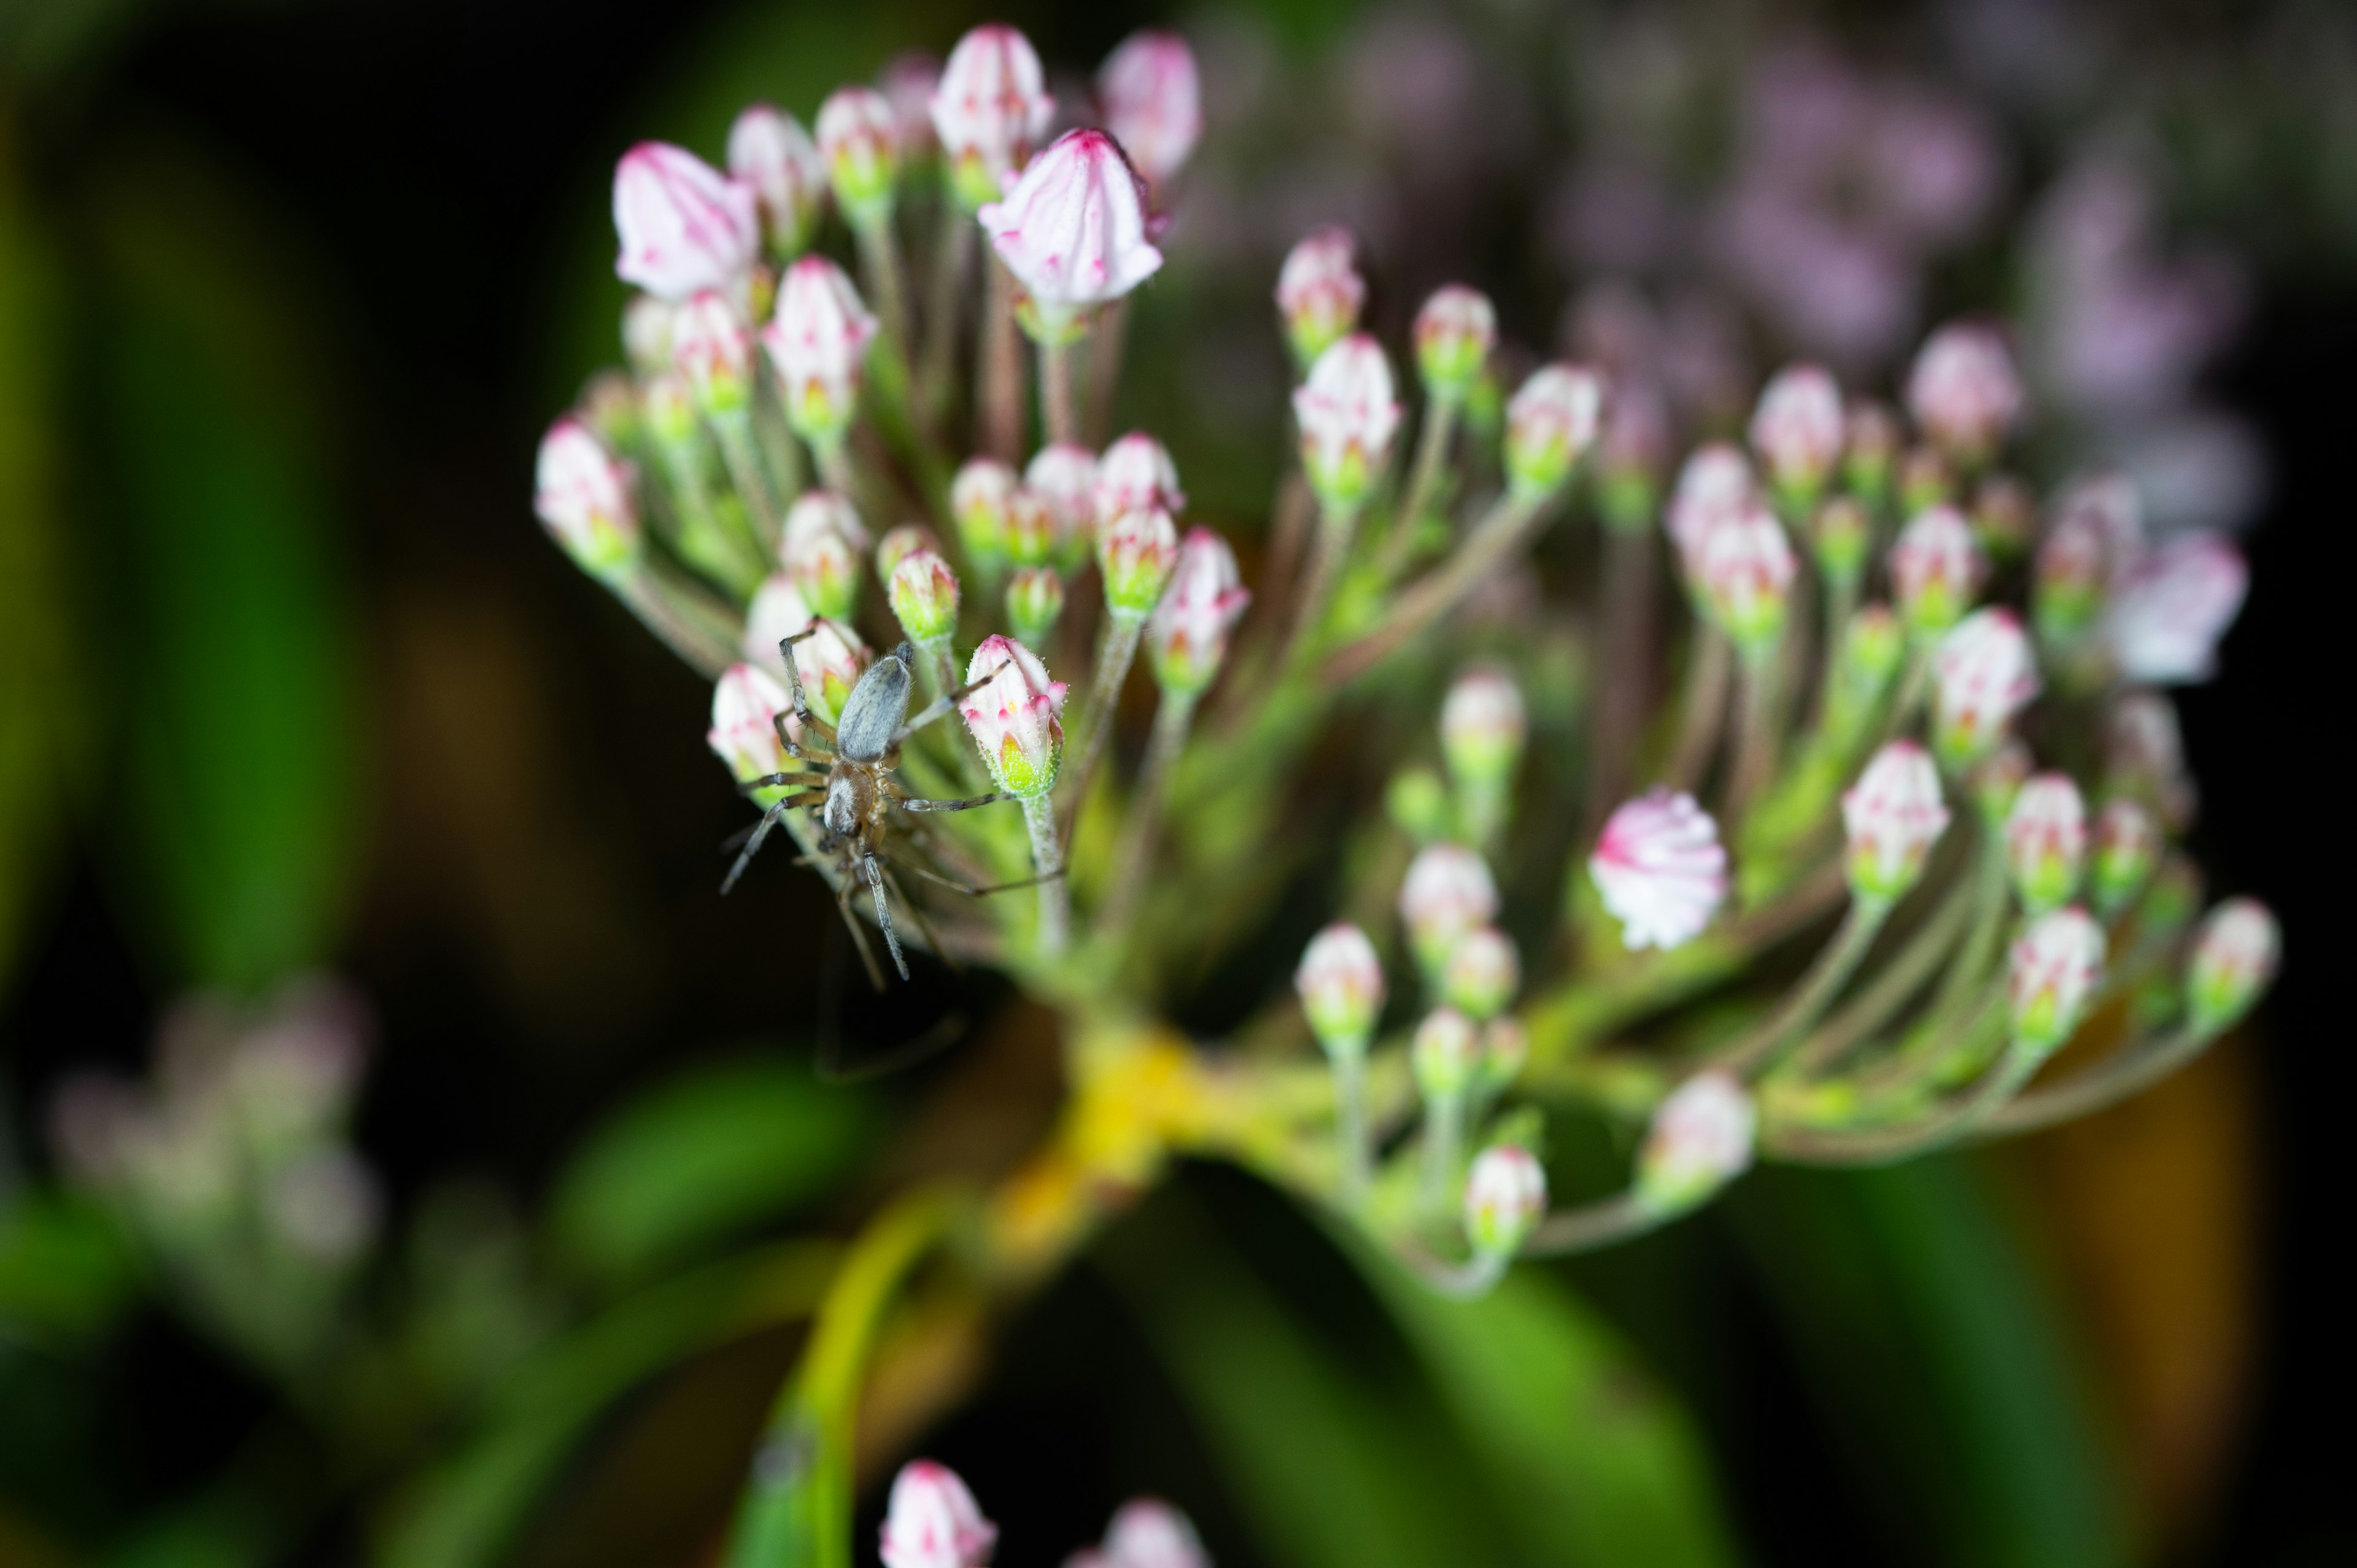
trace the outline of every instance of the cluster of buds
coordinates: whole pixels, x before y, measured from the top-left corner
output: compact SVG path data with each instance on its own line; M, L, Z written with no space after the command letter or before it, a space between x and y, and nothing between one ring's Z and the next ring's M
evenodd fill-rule
M987 1568L998 1541L998 1527L984 1515L971 1489L954 1471L932 1460L920 1459L905 1465L894 1477L880 1533L879 1552L884 1568ZM1068 1568L1211 1568L1211 1561L1191 1521L1180 1509L1157 1498L1135 1498L1123 1504L1114 1515L1100 1543L1082 1548L1064 1560Z

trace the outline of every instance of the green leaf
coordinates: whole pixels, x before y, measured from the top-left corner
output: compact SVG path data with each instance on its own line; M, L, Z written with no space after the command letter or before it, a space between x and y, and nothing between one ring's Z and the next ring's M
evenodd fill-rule
M119 1311L129 1303L138 1280L135 1262L112 1219L94 1206L79 1198L29 1192L0 1207L0 1337L32 1329L50 1339L86 1339L102 1335Z
M1881 1170L1837 1174L1772 1167L1757 1174L1734 1192L1727 1208L1789 1330L1837 1435L1859 1473L1859 1491L1884 1503L1892 1537L1910 1554L1952 1563L2098 1567L2127 1557L2117 1477L2096 1436L2064 1337L2025 1255L1971 1164L1945 1155Z
M565 1258L586 1273L604 1281L639 1275L787 1211L823 1189L866 1144L875 1122L869 1101L839 1087L819 1084L805 1067L770 1056L693 1069L628 1104L589 1137L557 1185L551 1206L555 1239Z

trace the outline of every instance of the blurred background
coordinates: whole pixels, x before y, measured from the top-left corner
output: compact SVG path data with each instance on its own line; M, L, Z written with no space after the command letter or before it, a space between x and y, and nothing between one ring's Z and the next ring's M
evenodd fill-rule
M2334 735L2357 346L2357 15L2332 4L1574 5L823 5L782 0L0 0L0 1564L685 1563L707 1560L794 1337L795 1234L834 1231L911 1171L1011 1160L1053 1113L1058 1069L1042 1021L993 982L866 995L815 882L771 864L724 905L714 889L742 806L702 745L709 693L543 539L528 504L538 434L618 343L607 185L619 151L651 134L715 156L738 106L769 97L807 119L826 90L996 16L1027 29L1065 96L1140 22L1181 27L1203 66L1208 134L1178 199L1169 271L1139 299L1123 419L1164 435L1202 513L1253 540L1283 458L1284 353L1267 295L1285 247L1318 220L1363 235L1387 337L1437 283L1478 283L1529 354L1652 355L1690 430L1738 418L1764 371L1802 352L1883 387L1922 328L1963 309L2012 316L2053 438L2132 472L2158 526L2244 529L2254 591L2214 682L2179 696L2212 889L2263 897L2283 916L2289 962L2255 1023L2188 1074L2095 1120L1986 1154L1852 1176L1768 1170L1668 1233L1555 1270L1577 1315L1586 1449L1561 1461L1598 1505L1559 1530L1426 1375L1405 1333L1306 1219L1232 1170L1187 1168L980 1343L940 1348L957 1413L927 1428L870 1396L875 1474L920 1442L975 1484L1016 1566L1058 1562L1136 1490L1181 1502L1222 1563L2352 1563L2345 1221L2346 1027L2325 1017L2349 937ZM859 1070L948 1040L906 1071Z

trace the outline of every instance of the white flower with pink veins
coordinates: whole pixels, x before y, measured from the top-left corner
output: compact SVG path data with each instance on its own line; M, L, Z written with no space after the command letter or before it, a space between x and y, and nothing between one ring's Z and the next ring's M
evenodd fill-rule
M1005 199L981 207L977 216L996 252L1044 316L1060 316L1124 296L1161 268L1163 255L1147 239L1144 185L1111 137L1099 131L1084 129L1069 132L1028 165Z
M1727 894L1727 858L1712 818L1699 808L1692 796L1659 788L1620 807L1609 819L1588 867L1608 911L1622 922L1624 943L1631 950L1678 947L1702 932Z
M2147 684L2199 683L2214 673L2216 644L2239 613L2248 588L2248 569L2238 549L2221 535L2201 532L2179 538L2143 557L2116 585L2105 623L2112 654L2126 680Z

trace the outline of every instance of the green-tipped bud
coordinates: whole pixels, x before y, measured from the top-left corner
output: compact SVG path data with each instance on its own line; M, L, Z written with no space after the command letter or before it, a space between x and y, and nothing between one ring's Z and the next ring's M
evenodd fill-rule
M1920 512L1903 529L1889 552L1888 564L1893 589L1901 614L1918 636L1934 637L1957 624L1974 605L1987 572L1986 560L1961 512L1943 504Z
M617 461L580 421L568 417L558 420L543 440L537 460L535 510L549 532L583 569L604 580L626 575L640 559L641 538L628 467Z
M1441 708L1440 726L1443 753L1449 773L1463 786L1497 786L1511 781L1527 740L1528 724L1523 698L1511 675L1497 667L1484 666L1467 671L1451 687Z
M838 89L823 102L814 125L815 141L842 211L854 226L881 220L890 213L899 166L897 120L888 99L874 89L855 84Z
M2084 804L2077 786L2063 774L2045 773L2031 778L2020 787L2004 826L2008 866L2023 908L2035 917L2068 903L2077 893L2086 857L2087 832Z
M1847 412L1842 467L1844 482L1849 492L1871 511L1880 510L1890 499L1901 435L1898 423L1890 409L1868 399L1853 403Z
M1896 475L1898 506L1900 515L1910 517L1935 507L1952 504L1955 495L1954 475L1945 456L1931 446L1916 446L1906 452L1900 459Z
M1007 512L1019 480L1009 466L987 457L976 457L966 462L957 472L951 488L950 501L962 551L970 567L993 575L1007 562Z
M946 561L931 550L920 548L904 556L895 567L888 583L888 597L906 637L922 646L951 636L955 632L960 603L959 583Z
M1604 385L1595 372L1582 366L1551 364L1532 374L1515 393L1507 409L1503 462L1512 492L1530 501L1554 493L1567 481L1574 468L1596 441L1601 421Z
M1454 822L1447 786L1435 771L1425 767L1409 767L1394 775L1386 789L1385 805L1392 821L1420 848L1449 837Z
M1179 554L1179 538L1168 511L1156 508L1131 512L1107 521L1098 533L1097 555L1108 608L1115 618L1142 619L1152 612L1170 583Z
M2028 553L2036 525L2036 503L2027 485L2015 476L1997 474L1984 478L1975 489L1972 499L1969 521L1975 538L1991 560L2004 565L2019 560Z
M2213 1035L2232 1026L2245 1015L2272 979L2280 959L2280 936L2276 921L2265 906L2245 897L2222 902L2204 920L2196 936L2188 963L2186 998L2189 1026L2202 1036Z
M1355 513L1389 466L1392 445L1401 416L1388 360L1373 337L1355 332L1332 344L1318 358L1304 383L1292 394L1304 473L1320 505L1331 513Z
M1854 498L1846 495L1831 498L1816 509L1810 521L1809 542L1818 567L1827 582L1854 590L1862 578L1872 539L1872 525L1865 508Z
M902 560L920 550L942 553L941 541L931 529L920 523L910 522L899 525L887 532L875 551L874 561L878 579L888 583Z
M1970 770L1967 781L1974 802L1983 821L1994 831L2003 832L2023 789L2035 771L2035 762L2028 747L2017 738L2010 738Z
M1517 1081L1528 1058L1528 1033L1518 1020L1508 1015L1489 1019L1482 1030L1480 1064L1477 1076L1480 1089L1488 1096L1499 1095Z
M1050 566L1020 567L1009 577L1004 600L1009 623L1015 628L1017 639L1027 646L1044 644L1066 607L1066 590L1061 576Z
M1950 814L1943 802L1937 768L1920 745L1903 739L1885 745L1841 801L1847 839L1846 864L1852 890L1859 897L1889 904L1904 896L1921 877L1928 854L1948 824Z

